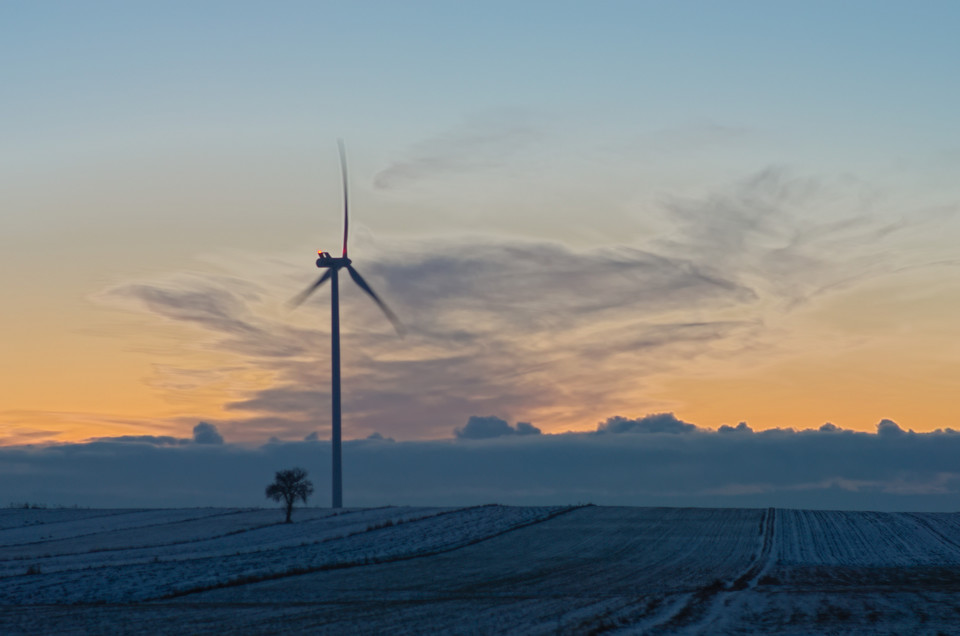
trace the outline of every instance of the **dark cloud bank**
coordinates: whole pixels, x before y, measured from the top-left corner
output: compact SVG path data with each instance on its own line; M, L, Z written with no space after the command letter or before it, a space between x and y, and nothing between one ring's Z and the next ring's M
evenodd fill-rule
M766 506L841 509L960 511L960 433L949 429L926 433L907 431L888 419L879 423L876 433L853 432L828 424L814 430L777 429L754 433L746 423L712 432L681 421L668 413L633 419L613 416L589 433L541 434L533 425L509 423L493 416L474 417L450 439L398 442L377 435L344 443L345 499L350 506L397 505L465 505L492 502L535 505L583 502L647 506ZM11 502L27 501L57 505L145 507L170 506L266 506L261 497L264 485L278 468L307 467L316 486L315 505L328 505L329 444L312 435L301 441L272 441L255 449L223 442L214 425L198 425L191 440L150 436L97 439L86 443L39 447L0 448L0 496Z
M514 428L508 422L494 416L480 417L471 415L465 428L454 430L455 437L459 439L487 439L515 435L541 435L541 430L527 422L518 422Z

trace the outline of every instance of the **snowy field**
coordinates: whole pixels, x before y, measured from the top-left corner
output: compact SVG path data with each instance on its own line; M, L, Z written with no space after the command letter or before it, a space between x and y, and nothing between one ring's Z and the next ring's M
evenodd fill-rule
M796 510L485 506L464 508L297 509L292 524L282 524L282 512L274 509L88 510L0 510L0 633L283 633L615 633L960 634L960 514L930 514L800 511Z

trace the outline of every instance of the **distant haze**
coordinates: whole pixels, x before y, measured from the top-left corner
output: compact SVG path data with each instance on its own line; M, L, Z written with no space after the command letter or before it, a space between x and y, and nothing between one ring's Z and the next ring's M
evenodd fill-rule
M949 430L927 433L907 432L891 421L880 422L875 433L853 432L828 424L814 430L772 430L756 433L746 424L708 432L665 413L636 419L613 417L591 433L517 434L522 427L491 416L475 418L452 439L399 442L378 435L344 444L344 502L346 506L512 504L516 505L586 503L653 506L781 507L923 511L960 511L960 474L955 461L960 449L960 432ZM110 438L79 444L32 448L10 447L0 450L0 502L107 507L268 506L262 491L277 469L305 466L317 490L311 505L329 505L330 446L325 440L275 441L256 447L204 442L215 430L199 427L194 439ZM481 429L488 435L464 435Z

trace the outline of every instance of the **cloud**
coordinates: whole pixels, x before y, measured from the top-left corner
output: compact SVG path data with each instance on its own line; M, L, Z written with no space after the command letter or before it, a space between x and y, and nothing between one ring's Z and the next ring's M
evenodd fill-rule
M179 445L190 442L189 440L170 436L142 435L121 435L123 436L105 437L99 437L92 440L99 442L126 443L137 443L163 446L168 445Z
M518 435L539 435L543 433L540 429L528 422L517 422L516 427L516 431Z
M304 354L304 342L309 342L304 333L258 315L253 308L264 302L261 294L252 290L257 288L249 282L220 276L187 276L179 279L158 283L141 283L120 285L107 290L101 296L104 300L134 301L151 313L171 321L190 324L220 336L216 343L217 347L258 358L284 358Z
M632 151L654 152L656 156L661 158L667 155L676 155L685 156L692 151L701 151L707 148L715 147L723 151L729 151L731 145L750 141L758 137L757 130L741 126L726 125L713 121L706 120L675 127L663 128L638 136L630 146Z
M3 426L5 435L0 438L0 447L5 446L27 444L33 442L43 442L56 439L60 431L53 429L48 430L31 428L7 424L7 422L0 420L0 422Z
M611 505L727 506L956 511L960 505L959 433L953 432L882 434L897 424L878 426L878 433L779 429L752 433L747 425L732 433L685 429L660 413L658 421L674 423L661 429L650 418L606 420L649 423L646 434L502 434L495 443L462 443L455 439L387 443L377 438L343 442L345 499L349 506L402 505L466 505L493 502L522 505L538 505L589 502ZM263 506L262 491L277 469L303 465L319 487L312 504L329 505L327 490L320 485L330 473L330 449L328 440L276 442L250 448L233 444L156 444L97 440L88 443L0 448L0 472L17 478L0 480L0 500L66 505L147 507L170 506ZM476 418L474 426L514 429L498 418Z
M225 408L229 410L260 411L267 411L277 413L313 413L318 410L326 412L329 408L322 408L327 406L329 391L307 390L291 387L279 387L258 391L253 398L226 403Z
M510 426L508 422L494 416L481 417L477 416L470 416L466 427L454 429L455 437L459 439L486 439L505 436L518 435L541 435L541 430L527 422L518 422L515 428Z
M138 298L151 310L170 319L195 323L228 333L243 333L254 332L257 330L242 318L246 308L244 303L240 298L226 290L208 285L192 290L164 288L142 284L133 284L118 288L112 293Z
M205 422L199 422L193 429L193 441L197 444L224 444L224 439L215 426Z
M635 244L583 249L551 241L490 238L436 238L429 241L392 241L387 251L370 245L359 269L408 326L407 338L399 340L376 307L347 279L341 295L345 435L360 438L379 430L399 439L435 439L476 413L511 413L548 430L583 429L606 413L637 409L645 413L682 406L642 397L679 369L705 374L755 368L757 362L774 363L801 339L785 315L802 304L910 265L897 257L893 239L922 221L872 217L859 202L860 186L792 176L783 169L769 168L701 197L668 197L661 208L665 228ZM276 311L313 276L273 256L254 259L272 266L250 270L247 255L228 268L250 276L198 275L116 285L100 298L153 317L156 325L175 323L192 327L189 344L178 351L176 365L157 363L151 385L172 399L180 392L233 385L239 388L223 395L222 420L195 413L237 441L301 438L329 419L329 329L316 315L328 312L327 290L320 290L295 314ZM390 178L416 178L474 137L466 133L435 144L417 160ZM186 357L210 351L233 358L203 374L189 368L209 365L210 356Z
M635 248L619 247L579 251L558 243L540 242L512 242L482 243L474 242L415 248L411 250L393 249L389 261L373 264L370 269L386 279L393 295L408 305L454 304L458 309L475 311L484 317L523 321L525 326L565 327L585 319L628 308L636 315L655 315L666 310L713 303L734 304L752 301L755 297L752 291L724 277L721 273L683 257L666 256ZM422 321L410 321L413 329L421 328Z
M347 283L341 297L345 429L351 437L361 437L389 426L390 435L431 438L447 434L453 424L477 412L510 411L528 422L563 405L572 418L593 419L592 406L637 384L636 377L668 368L689 356L709 356L712 344L750 332L757 324L735 320L675 320L676 312L700 312L752 302L752 292L691 261L631 248L576 250L561 244L538 241L458 241L431 244L398 243L385 255L372 254L363 264L363 274L409 325L408 337L399 340L367 297ZM188 350L233 354L229 367L202 374L158 362L154 368L162 377L152 386L175 394L196 385L221 386L233 376L270 374L272 383L236 394L222 406L231 417L216 420L197 414L237 440L301 437L329 418L328 334L325 322L304 321L306 328L294 325L330 301L321 291L296 314L277 314L264 289L299 289L299 282L261 280L254 284L223 276L189 276L160 282L119 285L105 295L129 308L198 328Z
M675 434L692 432L697 430L697 426L679 420L671 413L651 414L638 419L629 419L619 416L613 416L597 426L597 433L664 433Z
M865 183L794 176L781 167L771 166L704 197L674 197L666 201L664 208L673 231L653 240L654 245L677 257L688 256L702 266L721 272L727 280L752 288L759 296L780 302L782 308L791 309L825 293L835 292L906 267L922 266L919 261L909 265L890 250L891 241L917 227L928 226L956 213L956 209L925 210L907 214L867 206L869 188ZM937 263L924 254L921 263Z
M718 433L754 433L753 429L745 422L740 422L735 428L728 425L721 425L718 430ZM828 424L824 424L819 430L823 432L831 430L823 428Z
M216 445L224 443L224 439L218 431L216 426L205 422L199 422L193 429L193 438L181 438L168 435L127 435L91 438L90 442L96 443L119 444L146 444L156 446L180 446L190 444L211 444Z
M411 184L424 179L480 170L487 170L503 164L506 158L541 138L538 128L515 113L511 113L471 120L423 142L411 149L406 158L395 162L374 176L374 188L389 189Z
M882 419L877 426L877 435L887 437L898 437L904 435L906 432L896 423L888 419Z

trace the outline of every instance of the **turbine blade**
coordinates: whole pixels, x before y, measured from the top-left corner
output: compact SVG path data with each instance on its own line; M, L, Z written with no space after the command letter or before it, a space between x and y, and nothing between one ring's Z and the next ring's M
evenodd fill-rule
M355 283L373 299L391 322L399 335L402 336L406 333L403 325L397 317L372 289L359 273L355 269L352 265L348 265L347 268L349 274Z
M342 257L346 259L347 255L348 229L349 225L348 204L348 186L347 167L345 147L344 143L342 139L338 139L338 146L341 168L343 193L344 211L344 227Z
M310 295L318 288L324 284L332 275L332 269L328 269L317 281L289 301L288 304L292 309L298 307L305 302Z

